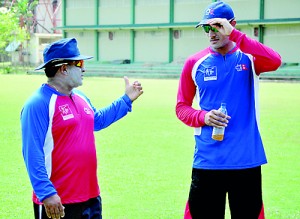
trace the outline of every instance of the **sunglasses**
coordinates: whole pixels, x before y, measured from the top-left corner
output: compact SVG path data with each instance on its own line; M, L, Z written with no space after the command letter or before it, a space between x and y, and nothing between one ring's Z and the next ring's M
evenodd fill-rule
M215 28L207 24L203 25L202 26L202 27L206 33L209 33L210 30L214 31L212 32L217 32L219 31ZM230 23L236 18L233 18L229 20L229 24ZM220 24L215 24L218 25L220 28Z
M202 27L206 33L209 33L210 30L214 31L212 32L217 32L219 31L215 28L209 25L202 25Z
M65 62L54 65L51 67L58 67L64 65L73 65L73 63L76 67L83 68L84 62L83 60L78 60L76 61L72 61L71 63L67 63Z
M77 60L79 61L74 61L74 64L76 67L83 68L84 62L83 60Z

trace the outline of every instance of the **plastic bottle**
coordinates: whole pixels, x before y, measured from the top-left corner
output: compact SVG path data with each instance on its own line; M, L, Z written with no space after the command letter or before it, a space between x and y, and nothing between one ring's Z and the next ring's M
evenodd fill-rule
M212 139L219 141L222 141L224 138L225 127L221 127L221 128L214 127L212 133ZM222 112L223 114L227 115L226 103L221 103L221 107L218 110Z

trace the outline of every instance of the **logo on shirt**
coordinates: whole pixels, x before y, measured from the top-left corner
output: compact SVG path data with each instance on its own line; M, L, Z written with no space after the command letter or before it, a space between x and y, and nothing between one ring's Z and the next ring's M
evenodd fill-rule
M90 113L91 115L91 110L89 108L85 107L84 108L84 112L89 115Z
M73 118L74 118L74 116L68 104L66 104L58 107L60 111L63 118L63 120L67 120Z
M206 68L204 70L204 81L217 80L217 68L216 66L212 66L214 67Z
M248 70L247 66L245 65L247 64L237 64L235 67L236 70L239 71Z

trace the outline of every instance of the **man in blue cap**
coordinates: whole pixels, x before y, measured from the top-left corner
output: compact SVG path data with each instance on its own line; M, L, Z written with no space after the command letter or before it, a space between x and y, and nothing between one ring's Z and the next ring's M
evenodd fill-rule
M141 84L137 81L130 85L128 77L124 77L125 83L125 94L108 106L99 110L94 107L89 99L76 88L82 84L84 70L84 61L93 57L81 55L75 38L66 38L50 44L44 51L44 62L36 70L44 68L48 81L39 88L26 102L21 113L22 139L22 151L27 170L33 189L33 196L34 214L36 219L44 219L48 218L57 219L63 217L67 219L102 219L102 209L100 193L97 177L97 163L94 131L102 130L123 117L132 110L132 102L138 98L143 92Z
M219 1L211 4L205 9L203 18L195 27L202 27L209 40L210 46L187 58L183 68L179 83L177 98L176 113L178 118L185 124L195 128L195 147L191 185L185 214L185 218L202 219L224 219L226 198L228 196L231 218L236 219L264 219L264 211L262 198L261 165L266 164L267 161L259 129L258 90L259 75L264 72L275 71L281 64L281 56L272 49L249 37L235 28L236 24L234 13L231 7L224 2ZM214 128L221 129L225 128L224 137L217 139L212 135ZM228 115L217 110L222 103L226 103ZM193 108L194 96L199 109Z

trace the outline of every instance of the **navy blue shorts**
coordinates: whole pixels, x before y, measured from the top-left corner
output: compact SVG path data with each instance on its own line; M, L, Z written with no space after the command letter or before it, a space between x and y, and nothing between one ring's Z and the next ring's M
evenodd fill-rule
M98 197L87 200L89 201L79 203L69 204L62 204L65 208L65 215L64 219L102 219L102 209L101 198L99 195ZM39 205L34 203L34 211L35 219L49 219L46 214L45 209L43 205L41 206ZM41 214L40 210L42 210Z
M192 174L192 179L189 196L188 205L190 213L193 219L224 219L225 215L226 197L228 195L229 206L232 219L253 219L264 218L262 195L261 170L261 167L238 170L213 170L193 169Z

